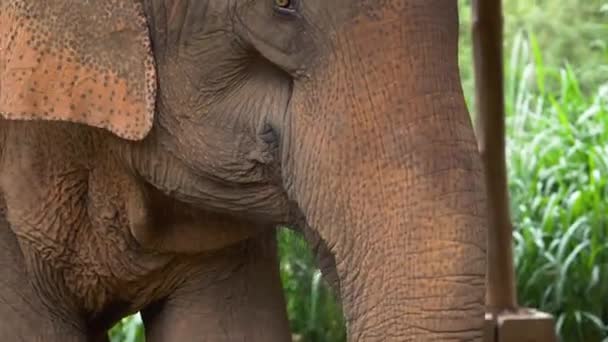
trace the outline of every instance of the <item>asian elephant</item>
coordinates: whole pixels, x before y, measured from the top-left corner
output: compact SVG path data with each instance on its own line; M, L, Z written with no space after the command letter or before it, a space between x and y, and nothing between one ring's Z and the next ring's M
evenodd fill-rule
M485 202L479 156L461 88L457 63L458 35L457 0L0 0L0 184L7 220L0 233L0 335L4 341L107 341L106 330L126 314L141 311L148 341L287 341L291 340L279 278L275 236L276 226L287 225L303 232L343 305L349 341L481 341L485 274Z

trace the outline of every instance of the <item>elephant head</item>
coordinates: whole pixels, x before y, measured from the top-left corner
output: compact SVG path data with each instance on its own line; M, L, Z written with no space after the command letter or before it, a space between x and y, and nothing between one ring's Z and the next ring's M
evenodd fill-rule
M484 193L476 144L461 89L457 61L458 33L456 0L97 0L0 0L0 114L8 121L59 121L88 129L115 150L117 159L142 181L142 194L129 209L131 233L140 243L175 253L193 253L224 246L259 232L258 228L244 229L210 246L193 237L200 233L176 228L159 237L152 227L155 191L213 217L250 223L251 228L288 224L302 229L318 255L322 269L341 297L351 341L441 340L481 340L485 269Z

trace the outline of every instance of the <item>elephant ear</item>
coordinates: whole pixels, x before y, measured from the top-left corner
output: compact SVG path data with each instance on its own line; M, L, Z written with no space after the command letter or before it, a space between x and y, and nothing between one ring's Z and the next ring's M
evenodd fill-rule
M132 140L142 140L151 129L155 107L156 77L148 29L141 0L0 0L0 115L7 119L18 120L52 120L79 123L109 130L121 138Z

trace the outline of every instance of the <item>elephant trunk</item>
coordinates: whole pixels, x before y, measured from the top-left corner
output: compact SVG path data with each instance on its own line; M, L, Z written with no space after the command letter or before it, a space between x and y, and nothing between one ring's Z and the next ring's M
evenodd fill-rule
M480 341L482 335L485 270L485 205L480 163L473 132L462 94L457 63L457 10L455 1L429 0L408 2L381 11L362 13L350 27L344 27L336 34L334 51L315 72L308 83L295 88L290 108L289 128L282 138L284 180L290 196L296 202L307 227L317 239L312 239L333 258L332 267L326 269L330 274L334 268L346 318L350 341L421 341L454 340Z

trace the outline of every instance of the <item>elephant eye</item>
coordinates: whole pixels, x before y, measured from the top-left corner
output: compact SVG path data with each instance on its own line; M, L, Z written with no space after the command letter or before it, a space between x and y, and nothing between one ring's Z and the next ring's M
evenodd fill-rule
M297 0L274 0L274 8L278 13L285 14L293 14L296 12L297 8Z

